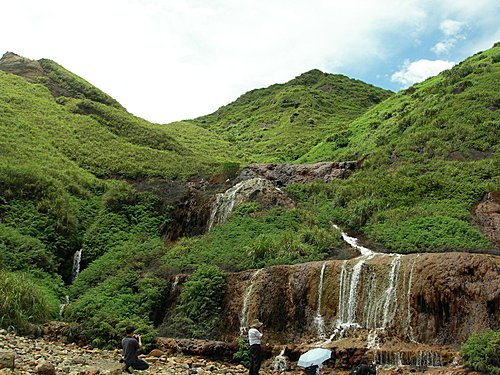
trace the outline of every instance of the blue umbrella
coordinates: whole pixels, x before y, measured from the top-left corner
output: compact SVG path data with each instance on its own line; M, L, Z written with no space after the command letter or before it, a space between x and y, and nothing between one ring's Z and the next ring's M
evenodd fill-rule
M319 365L331 358L331 350L326 349L322 348L316 348L308 351L300 356L297 365L304 367L307 367L315 365Z

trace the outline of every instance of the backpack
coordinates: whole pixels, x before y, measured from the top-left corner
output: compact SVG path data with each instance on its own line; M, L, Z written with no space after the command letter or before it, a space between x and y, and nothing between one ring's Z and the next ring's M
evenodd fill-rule
M317 374L317 370L318 366L316 365L312 366L310 366L306 368L305 369L304 375L315 375Z
M363 364L362 366L361 364L357 366L349 372L349 375L364 375L370 372L370 370L367 371L369 372L363 371ZM376 374L376 369L374 369L375 371Z

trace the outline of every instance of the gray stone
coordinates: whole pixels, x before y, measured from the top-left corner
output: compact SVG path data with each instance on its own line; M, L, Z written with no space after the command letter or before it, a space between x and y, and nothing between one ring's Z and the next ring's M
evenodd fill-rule
M5 368L9 368L13 369L15 365L15 360L16 354L13 352L0 352L0 369Z
M55 366L50 363L46 362L44 363L40 363L40 364L36 366L35 371L37 374L44 375L55 375L56 373L56 371Z

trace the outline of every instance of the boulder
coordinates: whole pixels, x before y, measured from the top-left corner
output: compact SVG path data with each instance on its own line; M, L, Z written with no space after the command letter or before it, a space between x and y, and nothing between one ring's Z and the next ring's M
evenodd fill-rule
M16 354L12 352L0 352L0 369L6 368L10 368L13 369L15 365L15 360Z
M54 375L56 374L56 370L54 366L50 363L46 362L38 364L35 369L35 373L42 375Z
M164 352L158 349L153 349L148 355L148 357L160 357L165 354Z

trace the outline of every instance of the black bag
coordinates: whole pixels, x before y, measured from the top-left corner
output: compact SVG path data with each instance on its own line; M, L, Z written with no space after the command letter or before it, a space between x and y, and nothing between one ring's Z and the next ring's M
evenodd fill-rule
M353 369L349 372L349 375L360 375L361 373L361 366L359 365Z
M316 375L317 371L318 365L314 365L306 368L305 369L304 375Z

